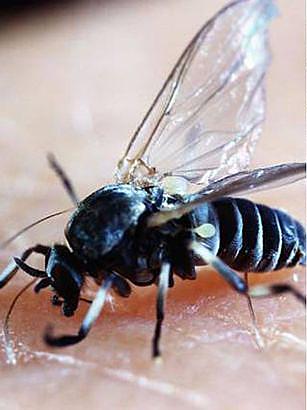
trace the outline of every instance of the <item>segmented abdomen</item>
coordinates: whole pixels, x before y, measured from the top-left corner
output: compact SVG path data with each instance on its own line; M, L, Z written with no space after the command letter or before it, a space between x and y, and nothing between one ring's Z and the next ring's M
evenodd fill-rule
M233 269L244 272L260 272L271 271L300 264L306 265L306 251L305 230L301 224L283 211L271 208L264 205L256 204L246 199L232 198L222 198L207 205L207 209L199 210L195 219L202 220L206 213L207 221L216 227L216 233L214 237L205 240L208 247Z

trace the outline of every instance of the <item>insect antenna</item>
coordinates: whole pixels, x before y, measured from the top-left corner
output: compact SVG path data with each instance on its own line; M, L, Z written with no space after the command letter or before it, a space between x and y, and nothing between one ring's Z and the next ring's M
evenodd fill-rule
M7 239L1 243L0 244L0 250L2 250L5 248L12 242L21 235L35 226L45 221L54 217L59 216L68 212L72 211L74 208L69 208L64 210L63 210L46 216L26 226Z
M5 348L9 362L12 364L16 364L16 360L14 351L13 350L12 340L10 336L9 325L10 318L14 309L15 306L18 300L26 290L32 286L37 280L38 279L33 279L27 284L17 293L12 301L5 317L4 324L3 323L4 342Z

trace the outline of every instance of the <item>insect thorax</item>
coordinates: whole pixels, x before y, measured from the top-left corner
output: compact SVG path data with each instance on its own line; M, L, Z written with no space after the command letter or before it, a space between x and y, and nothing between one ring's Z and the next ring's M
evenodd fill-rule
M72 249L88 262L98 261L121 241L126 231L136 226L140 215L146 211L146 192L128 185L109 185L93 193L81 202L69 221L66 228L65 233L67 239Z

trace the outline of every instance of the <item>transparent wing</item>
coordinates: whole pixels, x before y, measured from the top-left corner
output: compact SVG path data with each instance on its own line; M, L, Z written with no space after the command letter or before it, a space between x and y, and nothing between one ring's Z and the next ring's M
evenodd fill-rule
M238 0L228 5L219 12L199 31L185 50L153 103L130 143L123 158L118 164L117 173L117 182L126 182L141 183L146 180L153 181L171 175L182 176L191 182L205 184L213 180L246 168L249 164L250 156L259 134L265 111L264 78L270 59L267 35L268 23L276 11L272 0Z
M245 171L234 174L212 183L197 193L187 197L186 203L174 209L161 211L153 215L149 220L149 226L156 226L166 222L172 219L176 219L191 211L198 206L209 201L222 197L242 195L248 193L280 187L300 180L306 177L306 163L288 163L264 168L260 168L250 171Z
M202 199L202 198L210 196L211 200L216 197L235 195L244 195L244 194L276 188L293 183L306 177L306 163L286 163L263 168L259 168L251 171L243 171L226 177L212 183L194 195L190 196L191 203Z

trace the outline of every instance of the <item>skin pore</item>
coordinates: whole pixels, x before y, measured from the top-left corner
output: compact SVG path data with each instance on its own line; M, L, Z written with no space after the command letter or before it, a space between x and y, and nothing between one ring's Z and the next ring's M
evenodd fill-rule
M161 346L163 363L154 363L151 359L151 341L154 329L156 287L134 288L130 299L112 296L86 341L62 350L47 348L41 339L47 324L53 324L57 333L76 331L88 308L83 302L74 317L66 319L50 301L51 293L46 289L36 296L29 288L18 301L10 321L10 332L14 345L16 365L9 364L2 334L0 352L1 382L1 402L5 408L60 408L108 407L131 408L208 408L212 409L241 408L302 409L304 405L305 345L304 309L291 295L253 301L258 329L256 335L245 296L236 294L215 272L200 268L197 281L178 281L168 294ZM0 205L1 241L38 217L71 206L62 186L47 165L46 152L54 152L72 179L80 198L112 180L113 170L131 135L182 49L196 31L224 2L211 2L207 5L197 0L193 5L180 1L146 3L122 0L118 2L101 2L99 6L69 3L62 9L50 9L16 18L2 27L0 54L4 97L1 101L0 141L1 159ZM254 166L304 160L304 134L303 1L290 2L283 0L279 2L281 16L272 25L271 33L273 57L268 79L268 112L264 132L256 151ZM63 230L68 216L63 215L30 231L0 253L0 270L4 268L11 255L19 255L28 246L39 242L46 244L63 240ZM298 219L304 221L304 184L300 183L279 190L264 192L253 197L257 202L285 209ZM251 275L250 284L287 281L304 291L304 268L296 268L271 274ZM14 296L30 279L20 272L7 287L1 290L0 309L1 332L4 317ZM41 257L33 257L30 263L43 269ZM85 296L92 297L95 289L89 284Z

